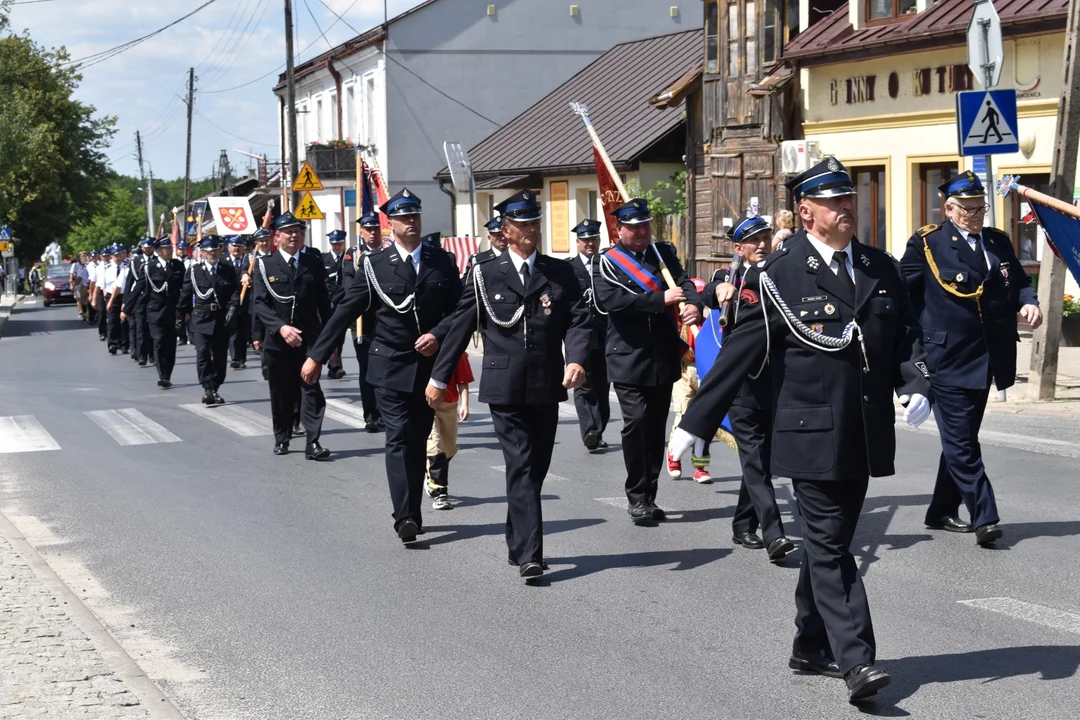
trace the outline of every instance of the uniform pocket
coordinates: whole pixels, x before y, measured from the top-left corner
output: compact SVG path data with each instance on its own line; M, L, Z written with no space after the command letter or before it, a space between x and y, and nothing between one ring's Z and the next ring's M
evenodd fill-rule
M927 344L944 346L946 344L947 332L943 330L924 328L923 333L923 342Z
M504 353L491 353L484 355L483 364L483 369L506 369L509 365L509 355Z
M880 315L896 315L899 311L897 302L891 298L885 297L876 297L871 299L871 308L874 313Z
M785 408L777 408L774 419L776 446L774 457L792 458L794 465L790 468L791 472L814 474L826 472L834 467L833 430L833 418L831 405L820 405Z

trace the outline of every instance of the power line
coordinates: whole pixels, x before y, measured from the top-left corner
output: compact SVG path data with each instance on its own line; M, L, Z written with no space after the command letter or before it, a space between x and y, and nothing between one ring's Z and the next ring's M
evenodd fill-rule
M195 114L220 131L234 138L254 145L258 145L268 147L278 147L277 144L269 144L251 140L234 134L218 125L205 116L199 113L196 109Z
M238 12L234 13L235 25L232 18L219 39L223 39L217 58L208 57L207 73L215 71L219 66L227 61L229 57L235 53L238 34L251 0L243 0L242 4L238 6ZM257 11L259 6L257 3L252 9L252 17ZM250 24L250 16L247 23ZM247 27L245 24L245 32Z
M334 46L327 37L325 33L321 28L307 0L303 0L306 9L322 38L330 49L332 50Z
M84 69L100 63L119 55L191 17L218 0L207 0L202 4L192 11L172 22L150 33L112 48L74 60L65 61L62 65L75 66Z
M262 0L262 11L257 20L255 20L254 12L250 18L243 32L244 36L243 42L239 45L231 60L228 65L213 73L212 77L206 81L209 84L216 82L224 77L242 55L255 32L248 34L247 30L251 25L253 20L257 31L270 6L270 0Z
M389 55L381 48L376 45L374 47L383 57L396 65L425 85L440 95L467 110L478 117L498 127L503 125L487 117L469 106L463 102L451 96L426 80L405 65ZM336 16L358 35L362 34L347 21L339 15L323 0L318 0L326 9Z

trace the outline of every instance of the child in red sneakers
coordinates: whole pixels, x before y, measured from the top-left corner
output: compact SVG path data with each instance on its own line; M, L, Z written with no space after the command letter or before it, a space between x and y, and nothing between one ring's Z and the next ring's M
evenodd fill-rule
M682 339L688 347L681 360L681 376L672 387L672 401L675 413L672 431L677 427L690 400L697 394L699 387L699 380L695 364L694 335L686 324L681 324L679 332ZM712 484L712 478L708 470L710 459L710 439L706 439L701 455L692 455L691 460L694 468L693 479L700 484ZM682 467L681 458L673 457L669 449L666 454L668 474L674 479L682 478ZM700 279L694 277L693 281L699 293L704 291L705 283Z
M448 472L449 462L457 453L458 423L466 421L469 415L469 384L475 380L468 361L467 353L463 353L446 389L443 401L436 410L431 432L427 442L428 470L425 491L433 499L432 508L440 510L448 510L453 508L448 493Z

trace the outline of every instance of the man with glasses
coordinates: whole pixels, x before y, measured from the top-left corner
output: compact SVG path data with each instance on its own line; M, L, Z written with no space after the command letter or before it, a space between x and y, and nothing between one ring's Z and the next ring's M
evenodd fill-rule
M919 314L933 392L934 412L942 444L935 489L924 520L929 528L961 533L975 532L977 545L987 547L1002 537L993 489L984 468L978 436L992 382L1001 391L1013 385L1016 377L1017 312L1035 329L1042 319L1035 290L1014 251L1010 238L999 230L983 227L987 207L984 187L976 175L968 170L940 186L948 219L944 224L924 226L910 238L901 263L913 305ZM957 517L961 501L968 508L970 524Z

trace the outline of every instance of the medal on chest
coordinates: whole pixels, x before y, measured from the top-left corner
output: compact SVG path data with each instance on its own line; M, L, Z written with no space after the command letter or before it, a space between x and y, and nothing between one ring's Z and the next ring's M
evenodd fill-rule
M540 302L543 308L543 312L546 316L551 314L551 301L550 297L548 293L545 293L540 296Z

